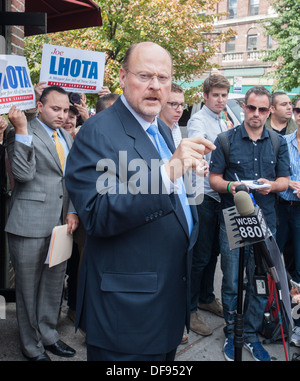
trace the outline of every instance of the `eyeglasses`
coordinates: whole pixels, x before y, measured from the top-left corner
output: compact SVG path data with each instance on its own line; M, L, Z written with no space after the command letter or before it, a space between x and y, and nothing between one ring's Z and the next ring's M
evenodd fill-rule
M148 73L134 73L128 70L126 71L136 76L140 82L144 83L148 83L150 82L156 77L160 84L166 84L170 81L171 77L166 75L155 75Z
M169 104L173 109L178 110L179 106L180 107L184 110L187 108L187 104L183 103L171 102L167 102L167 104Z
M293 110L294 112L299 114L300 112L300 107L294 107Z
M259 113L262 114L267 114L269 112L269 108L265 107L258 107L251 105L245 105L246 109L250 112L255 112L258 108Z

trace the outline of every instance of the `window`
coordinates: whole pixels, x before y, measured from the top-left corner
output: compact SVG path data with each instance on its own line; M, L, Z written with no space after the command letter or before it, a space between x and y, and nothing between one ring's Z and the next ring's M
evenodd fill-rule
M229 41L226 42L226 53L234 52L235 51L235 47L236 41L235 37L231 37Z
M228 13L229 13L228 17L229 19L234 18L238 17L237 16L237 0L228 0Z
M250 51L257 50L258 35L256 34L254 35L248 35L247 40L247 50Z
M249 15L258 15L259 13L259 6L260 0L250 0L249 5Z

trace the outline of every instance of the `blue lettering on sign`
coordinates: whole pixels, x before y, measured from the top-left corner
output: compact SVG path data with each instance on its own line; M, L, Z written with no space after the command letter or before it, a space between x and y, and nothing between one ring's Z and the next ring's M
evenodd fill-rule
M29 77L27 72L26 67L18 66L12 66L10 65L6 67L6 75L4 76L3 83L3 87L2 85L3 90L12 89L22 88L26 88L31 87L31 85ZM0 75L0 82L2 77L2 76L2 72Z
M72 60L71 64L70 73L72 77L78 77L80 73L81 65L81 64L80 60L76 59L75 59L73 60Z
M51 56L50 63L50 67L49 74L75 77L79 77L81 75L82 78L94 79L98 80L98 66L97 62L75 59L71 60L70 58L59 57L55 56Z

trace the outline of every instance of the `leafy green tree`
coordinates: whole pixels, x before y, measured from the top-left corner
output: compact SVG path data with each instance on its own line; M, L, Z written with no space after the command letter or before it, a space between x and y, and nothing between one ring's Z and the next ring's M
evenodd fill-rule
M275 87L280 88L286 91L289 91L300 86L300 21L299 17L300 13L300 4L299 0L277 0L272 2L273 7L278 16L269 20L264 26L268 34L277 41L278 47L272 50L267 51L264 61L270 61L274 62L273 67L274 70L272 74L275 80Z
M118 73L126 50L133 43L144 41L154 41L169 50L172 55L174 63L174 80L180 80L191 81L214 66L208 61L218 50L221 43L230 38L233 34L232 29L222 33L215 33L214 22L221 14L215 15L215 6L220 0L210 0L206 1L194 0L95 0L101 8L103 26L99 28L91 28L61 32L49 35L35 36L25 39L25 53L34 82L38 81L38 76L41 59L41 51L43 43L104 52L106 53L106 58L104 82L112 91L119 91ZM199 88L192 88L186 95L191 102L198 99Z

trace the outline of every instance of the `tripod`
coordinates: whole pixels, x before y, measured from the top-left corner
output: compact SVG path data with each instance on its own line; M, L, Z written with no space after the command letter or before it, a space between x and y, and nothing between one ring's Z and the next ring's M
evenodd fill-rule
M237 304L236 323L234 329L235 361L241 361L242 355L241 355L244 342L243 299L243 278L245 246L252 245L257 250L259 255L256 255L256 268L259 268L261 261L264 265L266 270L271 276L276 286L278 294L278 305L284 305L286 314L292 326L293 323L290 308L290 300L286 274L281 255L275 240L266 224L262 213L259 207L255 206L254 211L248 215L238 213L237 208L234 206L223 210L224 221L225 223L230 250L239 248L238 293ZM250 206L252 201L250 199Z
M253 251L255 263L255 274L261 281L264 275L267 281L266 275L269 273L276 286L276 296L277 306L279 314L281 331L283 335L283 340L286 358L288 358L285 345L281 316L281 311L283 311L283 304L281 296L281 288L279 278L277 272L267 248L265 242L260 242L253 244ZM234 357L234 361L242 361L242 350L244 342L244 329L243 306L243 278L244 266L245 248L243 245L239 250L239 263L238 284L237 307L237 311L235 319L234 336L234 344L235 348ZM261 288L267 290L267 283Z

